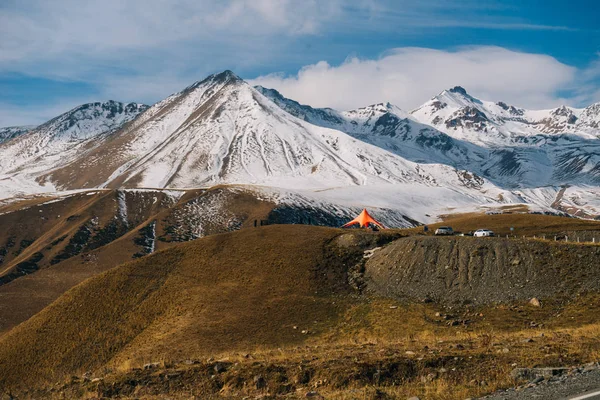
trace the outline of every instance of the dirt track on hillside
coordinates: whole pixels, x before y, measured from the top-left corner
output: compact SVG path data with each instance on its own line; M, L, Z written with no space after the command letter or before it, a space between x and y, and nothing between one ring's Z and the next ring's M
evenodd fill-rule
M432 237L411 237L398 240L378 251L366 262L365 279L369 292L379 295L444 303L482 304L502 301L525 300L536 297L541 299L558 295L573 297L579 293L600 291L600 247L514 239L455 237L448 238Z

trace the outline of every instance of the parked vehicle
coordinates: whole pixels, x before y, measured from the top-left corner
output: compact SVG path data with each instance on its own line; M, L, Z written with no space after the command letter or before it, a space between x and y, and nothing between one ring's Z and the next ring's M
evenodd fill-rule
M478 229L478 230L474 232L473 236L476 237L491 237L495 236L494 232L490 230L486 229Z
M452 227L447 226L444 226L437 228L435 232L435 235L453 235L454 233Z

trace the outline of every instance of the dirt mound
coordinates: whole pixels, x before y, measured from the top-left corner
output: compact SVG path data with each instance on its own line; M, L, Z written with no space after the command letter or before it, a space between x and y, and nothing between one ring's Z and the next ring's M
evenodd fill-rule
M480 304L516 300L525 300L533 297L544 298L560 295L572 296L588 291L600 291L600 246L571 245L531 240L521 240L497 238L481 238L459 237L447 238L415 236L398 240L378 251L366 262L365 278L368 289L373 293L400 298L427 300L443 303L471 303Z

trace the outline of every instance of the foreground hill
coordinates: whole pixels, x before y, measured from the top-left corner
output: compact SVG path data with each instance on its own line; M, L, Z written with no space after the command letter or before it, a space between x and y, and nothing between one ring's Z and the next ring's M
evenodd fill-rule
M239 188L214 188L210 190L182 192L156 191L119 191L105 190L76 193L58 198L35 198L16 204L10 204L0 211L0 223L4 228L0 232L0 333L7 330L38 312L70 288L88 278L120 264L181 242L216 233L225 232L252 225L255 220L285 219L270 214L277 206L267 200L259 200L252 192Z
M141 363L148 359L199 357L210 353L261 346L275 347L286 344L302 342L305 338L301 330L332 323L340 310L334 299L340 296L340 300L351 293L351 288L346 284L344 264L348 256L335 257L327 245L341 231L326 228L276 226L267 228L243 230L234 234L216 235L163 251L104 273L69 291L56 302L0 339L1 386L56 379L76 371L83 372L110 364L114 368L124 368ZM387 236L363 234L365 240L374 246ZM359 247L354 257L363 255ZM297 331L294 326L304 327Z
M361 212L361 208L336 204L323 199L317 203L313 199L247 186L219 186L208 189L181 191L157 190L95 190L71 193L56 197L44 196L30 198L0 206L0 225L4 227L0 232L0 333L24 321L49 304L68 289L88 278L122 263L183 242L218 233L227 232L259 224L307 224L331 226L340 226ZM387 225L402 227L414 226L416 222L395 209L378 208L370 210Z
M170 396L233 397L284 394L294 399L315 388L339 397L375 385L379 391L393 395L427 394L428 398L463 398L511 384L508 372L516 361L519 365L587 362L600 352L600 342L588 333L599 327L597 294L600 290L600 270L586 263L597 256L597 247L539 242L537 250L566 255L539 265L522 259L522 273L509 257L527 251L533 241L462 238L399 238L397 234L301 226L280 225L220 234L176 246L112 269L77 285L44 310L0 338L0 386L24 397L159 397ZM483 277L493 273L520 291L520 300L495 306L496 297L485 298L482 305L444 308L444 304L422 299L411 290L422 285L419 280L397 281L396 291L389 291L392 282L411 271L424 270L434 261L426 257L405 267L381 264L404 260L406 251L423 241L426 246L451 247L468 255L475 246L496 259L494 267L486 261L482 264ZM430 296L443 302L447 293L483 290L494 282L471 278L470 287L456 288L451 278L463 257L443 259L439 250L440 271L448 278ZM540 298L543 307L525 306L529 297L540 293L536 279L550 270L552 278L562 282L558 293ZM449 385L456 389L452 397L447 397ZM522 339L543 333L547 334L528 341ZM471 268L469 274L476 276L480 273ZM581 260L581 265L572 264L571 260ZM546 351L538 351L542 341Z

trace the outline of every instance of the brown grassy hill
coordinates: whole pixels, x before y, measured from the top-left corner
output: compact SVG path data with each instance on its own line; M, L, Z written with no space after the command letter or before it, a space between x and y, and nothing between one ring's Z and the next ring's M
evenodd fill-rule
M92 276L152 251L170 247L177 243L216 233L225 232L251 225L255 219L266 219L274 205L256 198L251 192L227 187L216 187L209 190L196 190L187 192L178 200L161 191L101 191L77 194L59 199L33 199L17 204L13 204L0 215L0 226L7 228L0 230L0 333L9 329L38 312L73 286Z
M404 398L414 395L435 399L463 399L515 384L509 374L512 366L573 365L600 358L600 305L597 292L577 296L579 285L563 286L572 292L542 299L542 307L529 306L526 301L447 308L435 303L400 301L387 297L371 280L371 262L401 259L398 248L423 241L479 241L469 238L399 238L395 234L289 225L245 229L235 232L215 235L166 249L107 271L71 289L50 306L0 338L0 388L24 398L72 398L109 397L132 398L236 398L278 395L302 399L308 391L316 390L333 399L363 398L367 399ZM577 272L576 265L564 264L570 257L579 258L579 246L541 243L552 251L565 251L564 260L547 266L553 271ZM491 239L484 245L501 252L505 246L503 239ZM598 268L582 268L589 280L598 280ZM364 259L364 250L380 246L369 259ZM498 263L496 268L514 272L512 264ZM386 280L391 283L397 276L392 274ZM438 290L452 290L452 285Z
M309 227L274 226L260 229L247 229L231 234L213 236L163 251L104 273L74 288L46 309L11 331L0 340L0 386L56 379L72 373L81 373L107 364L117 368L125 368L150 360L183 357L198 357L220 351L261 347L271 347L303 341L306 337L300 332L305 329L318 330L334 321L341 305L334 303L338 295L341 301L352 289L346 284L345 255L333 258L326 250L327 243L339 234L339 230ZM372 234L374 240L385 236Z

